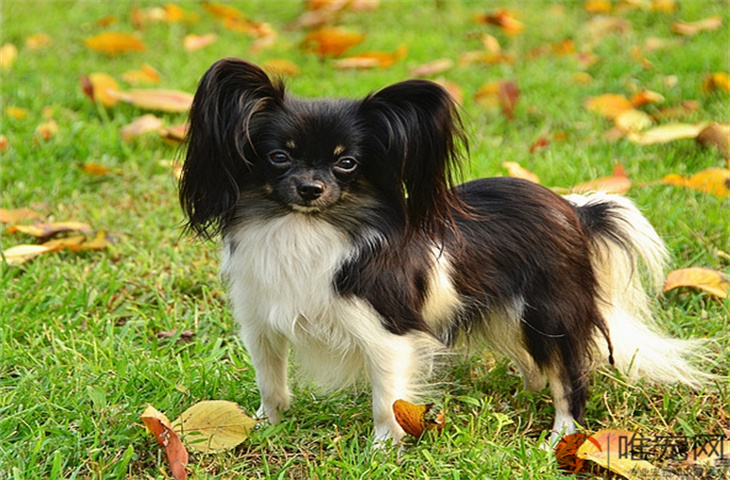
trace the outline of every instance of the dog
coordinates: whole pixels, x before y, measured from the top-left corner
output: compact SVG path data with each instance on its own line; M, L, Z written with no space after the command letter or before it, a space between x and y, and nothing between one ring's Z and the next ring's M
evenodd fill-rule
M262 403L257 415L277 424L291 402L287 378L289 349L303 372L324 389L342 388L365 373L371 385L375 440L398 443L405 434L391 409L396 399L414 401L426 385L437 357L463 341L481 339L516 363L528 390L539 391L549 385L556 410L552 436L573 433L584 418L590 370L601 363L615 364L629 377L699 386L706 375L693 365L696 343L666 337L652 326L647 290L661 283L668 252L658 234L630 199L603 193L563 196L534 183L504 176L456 183L468 146L457 104L439 84L424 80L405 80L358 99L301 99L289 95L283 84L252 63L230 57L214 63L203 76L193 100L179 192L188 230L204 238L222 237L222 271L242 340L254 366Z

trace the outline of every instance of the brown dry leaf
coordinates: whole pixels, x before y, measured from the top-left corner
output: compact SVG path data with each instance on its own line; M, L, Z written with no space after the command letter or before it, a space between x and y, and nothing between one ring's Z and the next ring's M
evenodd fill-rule
M189 455L178 435L173 430L167 417L149 404L146 409L140 417L147 428L155 437L159 444L163 446L165 450L173 477L177 480L183 480L187 479L187 466Z
M61 233L76 232L87 233L91 233L92 231L91 227L85 223L73 221L65 221L61 222L41 223L33 225L18 225L9 227L7 233L10 234L18 232L27 234L39 238L48 238Z
M397 422L406 433L417 438L421 437L426 431L434 430L440 433L443 429L445 425L445 416L443 411L439 411L433 419L428 416L432 413L433 404L423 405L417 405L400 399L395 401L392 407Z
M407 47L401 45L396 51L391 53L383 52L366 52L333 61L334 67L343 70L350 69L367 69L376 68L385 69L390 67L396 62L404 57L407 52Z
M123 73L122 76L123 80L132 85L159 83L160 81L160 73L154 68L147 64L142 64L140 70L131 70Z
M129 124L121 128L120 133L123 140L130 141L146 132L157 131L163 126L163 120L152 114L146 114L135 119Z
M360 33L348 31L340 27L324 27L307 34L303 41L303 46L306 50L316 54L321 57L340 57L353 47L361 43L364 39L365 35Z
M587 461L576 456L577 451L583 443L590 440L596 442L588 434L580 433L575 433L563 437L556 445L554 451L557 463L560 468L573 474L588 473L589 470L586 465Z
M659 469L645 460L634 459L631 453L631 445L638 445L640 437L633 432L617 429L602 430L594 434L579 447L575 454L577 458L592 461L630 480L636 480L648 478Z
M666 100L662 95L656 92L649 90L643 90L633 95L630 100L631 104L635 107L639 107L646 104L653 103L662 103Z
M684 36L691 36L704 31L719 29L722 25L723 21L721 16L717 15L705 19L693 22L689 22L679 21L674 23L671 28L672 32Z
M183 437L187 446L193 451L203 453L218 452L232 449L245 440L251 430L258 422L245 414L240 406L234 402L219 400L201 401L192 406L182 413L178 419L173 422L173 430Z
M671 174L664 177L661 181L661 183L688 188L722 197L730 197L730 169L726 169L715 167L697 173L688 178L677 174Z
M508 35L516 35L522 33L526 26L516 18L518 15L516 11L503 8L499 8L497 9L485 14L480 14L475 17L475 21L482 24L498 26Z
M193 99L193 95L182 91L165 89L141 89L137 90L108 92L114 97L125 102L130 103L142 109L157 110L167 112L185 112L189 110Z
M52 41L50 36L44 33L37 33L39 34L32 35L26 39L25 44L26 48L33 50L39 49L47 46L51 45Z
M28 220L36 220L44 217L45 215L34 210L26 208L12 209L8 209L0 208L0 223L8 224L11 223L16 223Z
M612 176L606 177L602 177L574 186L571 190L572 192L583 193L598 191L609 193L624 194L628 192L632 185L632 181L628 178L623 166L619 164L614 167L614 172Z
M109 56L113 56L122 53L135 51L140 52L146 50L146 46L142 40L136 36L132 34L120 32L105 32L88 38L83 42L87 47L98 52L103 53Z
M6 70L11 68L17 58L18 54L17 48L14 44L10 43L4 43L0 49L0 69Z
M502 166L508 170L508 176L516 178L520 178L538 184L540 183L539 177L533 172L523 167L516 162L511 162L503 162Z
M2 252L2 256L9 265L19 265L36 257L42 254L55 251L52 247L43 245L31 245L23 244L10 247Z
M268 73L274 75L288 77L293 77L300 74L300 70L298 66L289 60L283 59L272 59L262 63L262 68Z
M96 26L102 28L106 28L117 23L118 22L118 18L116 16L112 15L108 15L103 17L102 17L96 21Z
M184 47L188 52L192 52L209 45L213 44L217 39L217 35L214 33L210 33L203 35L189 34L185 36L183 41Z
M628 135L629 140L640 145L650 145L660 143L665 143L681 139L696 139L700 132L708 126L707 122L693 124L682 124L684 123L668 124L655 127L640 133L634 132L630 132Z
M86 76L82 76L80 80L83 92L93 101L97 101L104 106L109 108L114 106L117 102L117 98L110 92L119 92L119 87L115 79L110 75L103 73L93 73Z
M612 5L610 0L587 0L583 2L584 10L588 13L598 14L603 13L610 13L612 9Z
M589 98L586 102L585 105L587 109L609 118L615 118L622 113L633 108L634 106L630 100L623 95L611 93Z
M108 167L101 165L93 163L84 163L78 166L86 173L97 176L102 176L107 175L113 173L118 173Z
M672 271L667 274L663 291L664 292L681 287L691 287L700 289L705 291L716 297L723 299L728 298L730 286L730 276L719 271L713 270L709 268L699 267L691 267Z
M705 80L704 80L702 89L706 92L709 92L717 90L723 90L730 93L730 75L724 72L716 72L706 76Z
M411 70L411 76L416 77L424 77L439 74L449 70L454 66L454 62L450 59L446 58L442 58L419 66Z
M703 145L709 146L713 146L719 150L725 155L730 156L730 124L713 123L702 130L697 136L697 141Z

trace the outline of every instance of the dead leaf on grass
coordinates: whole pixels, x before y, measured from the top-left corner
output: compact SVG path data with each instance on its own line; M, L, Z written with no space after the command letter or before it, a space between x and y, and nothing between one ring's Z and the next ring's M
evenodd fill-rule
M419 439L426 431L433 430L440 433L443 429L445 425L445 416L443 411L440 411L431 419L433 404L423 405L417 405L400 399L395 401L392 408L397 422L405 432Z
M667 274L663 291L665 293L673 289L681 287L690 287L700 289L716 297L723 299L728 298L728 291L730 288L730 276L719 271L708 268L700 267L691 267L672 271Z
M247 438L251 430L258 422L244 413L241 407L237 403L223 400L212 400L208 401L202 401L192 406L182 413L178 419L173 422L173 430L184 438L186 444L190 450L201 453L208 453L229 450L237 446Z
M165 450L172 475L177 480L186 480L188 474L186 466L188 462L189 455L178 434L174 431L168 418L149 404L140 417L147 428L155 437L158 442Z

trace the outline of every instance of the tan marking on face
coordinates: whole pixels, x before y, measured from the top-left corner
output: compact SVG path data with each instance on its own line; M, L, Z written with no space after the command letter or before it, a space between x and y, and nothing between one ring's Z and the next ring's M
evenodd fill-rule
M290 140L285 143L286 147L292 150L296 148L296 144L295 144L294 140Z
M335 147L334 151L334 155L337 156L341 155L346 149L346 147L342 145L339 145Z

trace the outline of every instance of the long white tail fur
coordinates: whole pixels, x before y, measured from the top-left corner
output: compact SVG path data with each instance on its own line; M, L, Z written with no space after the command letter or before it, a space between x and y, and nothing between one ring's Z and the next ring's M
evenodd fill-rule
M603 220L590 234L594 240L593 255L599 286L599 307L607 323L613 348L615 366L631 381L641 378L658 383L682 383L698 390L715 376L701 370L695 365L705 359L704 340L683 340L671 338L660 332L652 318L648 291L655 291L662 287L668 252L663 242L653 227L630 200L623 196L600 193L588 195L570 195L565 197L580 209L586 209L588 217L592 212L600 212ZM602 350L600 358L607 358L607 347ZM596 345L606 345L599 338Z

